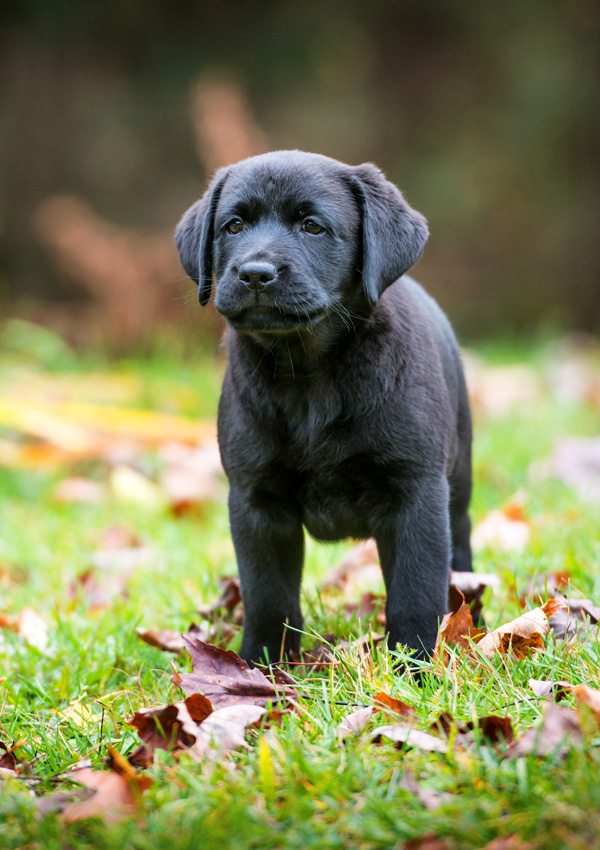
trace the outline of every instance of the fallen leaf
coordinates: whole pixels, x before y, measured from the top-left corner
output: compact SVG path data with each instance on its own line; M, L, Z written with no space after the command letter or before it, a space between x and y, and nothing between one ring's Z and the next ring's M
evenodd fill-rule
M233 627L221 620L214 623L205 620L198 624L192 623L187 632L188 636L195 637L207 643L211 643L217 646L222 647L229 642L234 633ZM178 654L185 648L182 632L171 630L157 630L136 628L136 633L141 640L161 650Z
M548 618L556 611L565 606L564 601L557 599L550 599L542 606L525 613L487 634L478 642L477 647L487 659L492 659L496 653L506 654L512 653L522 658L530 650L540 650L543 646L542 637L549 633L550 628Z
M142 641L150 645L163 651L179 654L184 649L184 645L181 632L174 630L159 630L136 628L136 634Z
M554 452L548 464L548 472L565 483L573 489L582 500L594 503L600 503L600 437L567 437L558 441L554 448Z
M573 691L579 705L587 707L592 713L599 726L600 726L600 690L591 688L586 685L581 685L574 688Z
M569 747L580 743L582 736L579 720L575 711L550 703L546 703L541 723L525 733L511 749L508 754L511 759L532 754L539 756L551 755L562 759L567 754Z
M269 703L277 704L280 700L284 703L297 697L296 693L285 680L285 674L277 668L273 668L272 675L276 682L282 683L280 689L260 670L256 668L250 669L246 662L236 653L230 650L224 650L195 638L183 635L184 643L190 654L192 663L192 674L176 674L172 680L187 694L202 693L209 699L214 708L220 708L231 705L237 705L244 702L263 706Z
M345 602L343 607L346 614L346 619L350 619L354 614L360 620L367 618L377 612L376 621L382 625L385 625L385 613L384 609L386 598L385 594L375 593L368 591L363 593L358 602L354 600Z
M587 599L566 598L561 593L557 593L555 598L562 600L566 605L559 609L550 616L549 620L555 639L571 639L576 636L581 640L587 633L598 631L590 628L590 624L597 625L600 619L600 609Z
M520 595L519 600L524 608L526 598L532 599L540 596L547 598L557 595L557 591L561 588L568 587L570 580L570 573L565 570L558 572L537 574L530 584L528 590Z
M514 740L514 734L511 720L507 717L502 717L495 715L489 715L477 718L461 725L457 724L451 714L444 712L431 725L431 730L447 737L451 737L453 730L458 741L465 745L473 740L472 730L478 729L482 738L492 745L503 744L511 744Z
M452 611L444 615L437 634L433 657L435 661L443 655L443 645L457 645L467 650L470 645L469 640L477 631L481 633L481 629L477 630L474 628L470 610L459 590L458 592L462 598L462 602L457 611ZM447 665L448 659L446 655L443 660Z
M78 575L70 587L69 593L72 598L81 591L88 605L93 608L101 608L107 605L117 596L127 596L127 585L137 568L147 565L155 555L150 547L143 545L136 533L123 526L115 526L106 530L101 537L100 548L91 553L90 559L91 565L88 569Z
M493 510L477 523L473 530L471 537L471 544L474 551L479 552L487 548L498 549L509 552L522 552L528 544L531 534L531 528L529 523L521 519L513 519L501 510Z
M31 608L26 606L22 609L17 618L17 629L19 634L26 640L28 644L44 652L48 646L48 629L46 624L42 618Z
M164 508L167 503L167 497L161 488L141 473L129 466L121 465L112 468L109 478L109 487L114 498L119 502L132 503L155 511Z
M166 465L160 477L160 485L166 494L170 505L177 517L210 500L222 499L224 495L224 475L217 443L214 441L198 447L192 447L182 444L168 444L161 448L158 458Z
M476 413L495 418L509 414L513 408L522 404L530 406L541 397L542 385L538 374L532 367L522 364L514 364L502 366L488 366L479 358L470 352L463 352L466 379L471 403Z
M401 850L450 850L450 846L446 840L432 833L429 833L409 840L401 846Z
M361 581L370 580L381 581L381 572L379 564L379 557L376 542L372 539L361 542L352 548L341 561L327 572L321 582L321 587L341 589L351 582L356 585Z
M13 751L17 745L13 745L9 748L4 743L0 741L0 750L2 753L0 756L0 769L16 772L17 768L17 760Z
M56 488L54 492L54 496L58 501L68 503L97 504L102 500L104 493L103 487L97 482L87 478L74 476L62 480Z
M55 811L62 811L70 804L87 800L94 795L95 791L93 788L83 788L81 789L73 789L66 791L58 791L39 797L35 797L35 804L40 817Z
M175 751L187 749L194 745L198 737L198 725L212 713L212 706L209 700L200 694L193 694L183 701L172 705L155 706L141 709L134 714L128 724L136 729L143 743L129 756L129 763L139 767L145 767L152 763L155 749Z
M117 757L113 750L109 748L109 764L111 772L83 768L70 771L62 777L78 783L94 791L93 795L84 801L69 803L62 811L62 820L69 823L97 815L110 823L115 822L137 811L142 794L151 786L153 780L145 774L138 775L122 756ZM124 768L124 762L128 765L129 769Z
M416 730L412 727L403 725L387 725L378 727L371 732L368 738L369 742L379 742L381 738L385 738L397 744L411 748L416 748L431 752L436 752L445 753L448 749L448 745L446 741L441 738L432 735L428 733Z
M365 706L352 712L341 721L336 728L336 735L341 743L348 737L362 731L377 710L375 706Z
M514 733L511 720L507 717L502 717L494 715L488 715L469 722L462 727L460 731L468 732L476 728L479 729L482 737L492 744L511 744L514 740Z
M241 605L242 600L239 579L232 577L222 577L220 580L222 587L221 595L212 603L199 607L198 612L201 616L211 620L215 614L224 610L231 614L237 607Z
M94 722L95 718L90 709L77 700L73 700L68 707L62 710L54 710L53 713L62 718L70 721L79 728L83 728L87 725Z
M383 692L377 692L374 698L375 707L386 712L396 714L406 718L417 717L416 709L412 706L388 695Z
M429 810L437 810L441 805L454 799L454 795L447 792L440 792L422 785L417 781L414 774L410 770L406 770L400 780L399 787L415 795L424 807Z
M530 678L528 683L536 697L542 697L551 696L556 702L560 701L572 691L575 687L570 683L559 680L538 680Z
M196 741L190 749L191 754L199 759L206 758L213 760L219 757L222 753L247 746L245 739L246 733L249 728L258 724L266 713L266 709L260 705L246 703L235 705L229 705L215 711L199 726Z
M494 588L500 586L500 577L494 574L484 574L467 571L451 571L449 589L449 609L456 612L462 603L461 595L470 609L472 618L475 623L482 609L482 596L487 587Z

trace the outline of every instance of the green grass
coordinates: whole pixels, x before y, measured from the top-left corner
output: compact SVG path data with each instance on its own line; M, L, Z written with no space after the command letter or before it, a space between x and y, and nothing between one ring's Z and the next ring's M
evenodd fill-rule
M33 797L55 790L57 776L83 757L100 766L110 744L126 755L139 741L125 721L138 707L180 699L170 680L172 657L138 641L135 626L187 629L198 605L218 595L219 576L236 574L224 503L209 504L201 517L171 515L105 499L98 505L64 505L54 498L55 485L69 473L84 473L102 481L107 468L89 460L74 469L29 470L0 467L0 612L14 616L28 604L49 623L49 648L41 653L9 629L1 632L0 649L0 739L8 744L23 738L18 754L41 780L32 791L19 781L4 780L0 797L0 845L4 848L225 848L390 848L431 831L448 840L450 847L478 850L498 836L517 835L533 849L600 847L600 731L588 723L582 746L572 748L564 762L552 757L510 759L479 741L468 751L456 747L445 755L368 744L364 733L340 746L334 729L356 704L368 704L379 690L415 705L423 730L443 711L450 711L459 722L491 714L509 715L518 734L540 718L543 705L528 688L528 678L559 678L600 688L600 646L593 642L569 650L549 640L544 654L476 667L462 656L446 676L425 673L421 687L408 675L395 676L388 651L376 649L372 663L349 662L301 680L301 711L284 718L281 727L249 734L250 749L202 765L161 752L150 771L156 782L144 796L140 815L109 826L97 818L65 826L55 813L39 818ZM600 410L583 402L561 403L548 391L536 405L521 405L497 418L479 417L476 423L474 521L521 489L535 530L527 550L517 555L491 549L477 557L476 570L499 573L503 585L493 594L486 592L487 624L495 626L519 614L518 593L537 574L567 569L576 590L600 603L600 539L597 507L584 504L568 487L553 479L531 483L528 464L549 454L560 435L599 433ZM85 376L100 372L132 378L131 405L201 417L214 416L222 365L204 352L184 358L166 347L141 360L112 363L93 353L80 358L43 333L28 347L30 329L19 325L4 341L0 356L0 390L17 375ZM104 529L117 523L129 525L152 550L152 557L106 607L92 611L82 589L69 590L86 567ZM318 578L350 545L321 546L309 540L304 597L307 632L360 636L367 624L343 618L340 595L320 593ZM517 358L543 373L546 347L514 350L503 344L485 347L485 357L495 364ZM421 785L451 794L436 811L428 811L401 782L406 771L412 771ZM80 726L56 713L77 699L91 711L93 719ZM259 738L269 745L259 762ZM178 669L187 669L186 656L175 660ZM387 721L380 715L369 728Z

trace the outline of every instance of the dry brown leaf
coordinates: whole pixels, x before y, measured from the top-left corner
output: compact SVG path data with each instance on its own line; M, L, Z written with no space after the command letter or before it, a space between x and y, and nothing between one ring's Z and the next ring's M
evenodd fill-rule
M528 683L536 697L544 697L548 696L554 699L554 701L559 702L573 690L574 686L570 683L559 680L538 680L530 678Z
M451 846L445 839L438 836L433 833L428 833L426 834L409 840L401 846L401 850L451 850Z
M159 630L136 628L136 634L142 641L150 645L163 651L178 654L184 649L184 646L181 632L173 630Z
M288 685L292 680L276 667L270 671L279 688L257 668L250 669L247 664L237 653L219 648L195 638L183 635L184 643L190 654L192 662L192 674L182 674L176 673L172 680L187 694L202 693L209 699L214 708L218 708L245 703L264 706L270 703L276 704L281 700L284 704L291 699L297 699L296 691Z
M600 724L600 690L591 688L585 685L581 685L574 688L573 691L579 705L587 707L592 713L599 726Z
M341 589L350 582L357 584L360 577L363 581L367 578L381 581L381 574L377 547L374 539L369 539L358 544L349 551L340 562L326 573L321 582L321 587Z
M153 552L148 546L143 545L138 536L130 529L124 526L113 526L102 532L99 548L90 554L91 566L78 576L71 584L69 591L70 596L74 597L81 593L86 603L92 608L101 608L109 604L115 597L127 595L127 585L136 569L146 565L152 560Z
M362 731L377 710L375 706L365 706L354 711L347 715L336 728L336 734L340 743L348 737Z
M575 711L547 702L541 723L534 728L528 730L511 749L508 755L513 758L534 754L540 756L552 755L562 759L567 754L569 747L580 743L582 736L579 720Z
M431 725L431 730L449 738L454 729L459 743L464 745L473 740L472 731L477 728L483 738L492 745L503 744L511 744L514 740L514 734L511 720L507 717L492 715L481 717L459 726L450 713L444 711Z
M480 730L482 737L492 744L511 744L514 740L514 733L511 720L507 717L502 717L494 715L488 715L469 722L460 729L461 732L469 732L476 728Z
M226 612L231 613L241 605L242 600L239 579L232 577L222 577L220 580L222 587L221 595L212 603L198 607L198 612L201 616L210 620L214 618L214 615L224 609Z
M487 587L494 588L500 586L500 577L494 574L483 574L466 571L451 571L450 575L449 596L449 607L452 612L458 610L463 601L462 596L470 609L472 618L475 622L482 609L482 596Z
M445 753L448 749L448 745L446 741L440 738L405 725L387 725L378 727L371 732L368 738L369 742L379 742L382 738L386 738L398 745L413 748L421 749L430 752L436 752Z
M457 589L456 593L458 600L462 600L457 610L444 615L437 634L433 657L435 661L442 656L445 665L449 663L449 656L443 652L443 645L457 645L468 651L471 640L479 640L486 630L474 626L469 606L465 601L461 591Z
M385 594L375 593L369 591L363 593L358 602L349 600L345 602L343 607L346 614L346 619L350 619L355 614L359 620L365 619L377 612L376 620L379 624L384 626L386 621L384 608L386 599Z
M223 648L234 634L234 629L222 620L212 623L205 620L198 624L192 623L187 632L189 636L198 638L203 641ZM181 632L172 630L157 630L136 628L136 634L143 641L161 650L178 654L185 648Z
M187 749L195 744L198 736L198 725L212 713L212 707L209 700L200 694L193 694L183 701L172 705L148 707L137 711L128 723L136 729L143 743L128 757L131 764L140 767L144 767L152 763L155 748L174 751Z
M416 717L417 713L414 707L388 695L383 692L377 692L374 698L375 707L385 712L399 715L407 718Z
M477 523L473 530L471 541L474 552L479 552L486 548L497 549L509 552L522 552L528 544L531 533L531 527L529 523L521 519L513 519L501 510L493 510Z
M597 629L590 628L591 624L596 625L600 620L600 609L588 599L565 598L559 591L555 597L565 602L566 606L553 613L549 618L550 626L556 639L570 639L576 636L581 640L590 634L598 633Z
M491 659L497 653L507 653L514 652L519 658L530 649L538 650L543 647L542 637L549 633L550 628L548 618L556 611L566 606L564 602L558 599L550 599L542 606L527 612L487 634L476 645L486 658Z
M447 792L437 791L420 784L414 775L411 770L406 770L400 780L399 787L415 795L424 807L429 810L437 810L441 805L454 799L454 795Z
M0 756L0 769L15 772L17 771L17 760L13 751L21 742L14 744L10 747L7 747L4 743L0 741L0 750L2 753Z
M68 791L57 791L44 796L35 798L35 803L37 811L40 817L44 817L48 813L56 811L63 811L70 803L81 802L87 800L95 794L94 788L82 788L80 789L72 789Z
M247 747L245 737L248 729L258 724L266 714L266 710L263 706L248 703L229 705L215 711L199 725L195 742L190 749L190 754L199 759L206 758L213 760L217 758L222 754L231 750Z
M153 780L145 774L138 775L125 758L110 750L109 764L111 772L93 770L90 768L74 769L61 777L81 784L95 792L90 798L80 802L69 803L63 810L61 817L66 822L72 822L98 815L108 822L115 822L130 814L134 814L138 809L142 794L151 786Z

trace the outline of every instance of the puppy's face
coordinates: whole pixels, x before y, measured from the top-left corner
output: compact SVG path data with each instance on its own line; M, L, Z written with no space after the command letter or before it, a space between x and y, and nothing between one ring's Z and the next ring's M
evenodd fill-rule
M277 335L310 329L332 314L374 306L384 289L403 274L420 256L428 234L425 220L407 205L399 191L371 164L353 167L326 157L294 151L283 151L250 158L218 172L202 199L189 209L177 228L175 239L184 270L199 284L200 303L208 303L214 277L216 284L215 306L239 332Z
M215 306L236 330L284 333L312 326L340 308L359 278L357 267L360 226L360 216L353 194L341 172L312 158L269 156L247 161L232 169L224 183L215 213L213 252L213 264L216 282Z

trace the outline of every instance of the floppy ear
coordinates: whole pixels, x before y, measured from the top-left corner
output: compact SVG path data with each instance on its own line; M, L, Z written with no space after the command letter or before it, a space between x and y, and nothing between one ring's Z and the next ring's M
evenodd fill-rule
M212 249L214 234L214 219L216 209L224 183L228 173L228 169L221 169L217 173L204 195L186 212L176 228L174 240L179 254L180 261L185 271L199 286L198 292L200 304L205 307L210 298L212 282Z
M351 169L351 183L362 217L362 275L365 294L370 304L375 304L385 289L407 271L420 257L429 234L425 218L409 206L398 189L388 181L376 166L367 163Z

